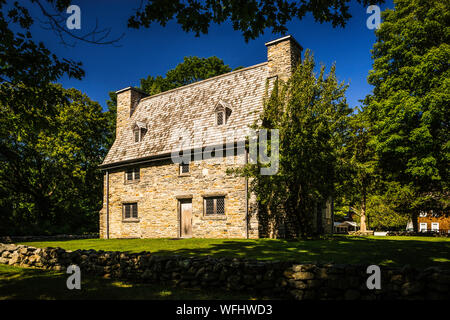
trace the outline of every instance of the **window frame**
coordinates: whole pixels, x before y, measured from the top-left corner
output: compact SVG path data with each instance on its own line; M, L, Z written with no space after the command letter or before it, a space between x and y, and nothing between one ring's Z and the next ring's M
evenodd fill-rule
M178 172L180 176L187 175L189 175L191 173L190 168L190 162L186 163L182 162L180 163L179 164L179 172ZM183 172L183 167L186 167L186 165L188 170L187 172Z
M137 167L132 167L125 170L125 183L132 183L139 182L140 180L140 167L136 166ZM131 172L132 179L128 179L128 174Z
M139 217L138 202L136 201L132 201L134 202L123 202L122 205L122 221L139 221ZM129 217L125 216L127 215L127 209L128 207L130 211L129 212L130 216ZM134 213L136 214L134 217Z
M225 198L227 198L223 195L219 195L221 196L204 196L203 199L203 216L206 217L214 217L214 216L218 217L222 217L226 216L226 203ZM219 199L223 199L223 213L218 213L217 210L217 200ZM207 210L207 201L209 200L213 200L213 213L208 213Z
M426 222L422 223L420 223L419 226L419 232L426 232L428 231L428 227ZM422 226L425 226L425 228L422 228Z
M226 117L225 110L223 109L219 110L217 110L216 113L216 125L218 126L222 126L226 124ZM223 115L222 116L222 122L223 123L219 124L219 114Z
M432 222L431 225L431 231L438 232L439 232L439 222ZM432 227L434 226L437 226L437 228Z
M147 130L144 128L138 127L134 129L133 130L133 135L134 143L138 143L142 142L143 138L144 137ZM137 138L139 139L136 142L136 134L138 134Z

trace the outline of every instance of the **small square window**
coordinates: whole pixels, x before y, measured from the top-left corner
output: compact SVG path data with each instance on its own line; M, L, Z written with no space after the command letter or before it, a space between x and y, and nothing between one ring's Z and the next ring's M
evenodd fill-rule
M189 163L181 163L180 166L180 174L184 174L189 173Z
M138 218L138 214L137 203L127 203L123 204L123 218L126 219L134 218Z
M225 213L225 203L224 199L226 199L222 196L218 197L212 197L204 198L204 209L205 215L224 215Z
M140 178L140 168L138 167L134 167L136 168L131 168L126 171L126 181L132 181L139 180Z

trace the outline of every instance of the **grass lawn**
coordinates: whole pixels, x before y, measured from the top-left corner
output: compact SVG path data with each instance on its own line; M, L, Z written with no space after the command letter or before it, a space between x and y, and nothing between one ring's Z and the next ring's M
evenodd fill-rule
M222 290L206 290L173 288L169 286L150 284L132 284L120 281L116 281L92 276L81 276L81 290L69 290L66 286L67 274L53 271L35 269L4 265L0 264L0 300L13 299L27 300L42 299L47 300L106 299L115 299L126 300L135 299L158 300L216 300L229 299L250 300L255 298L252 295L243 293L233 293Z
M319 262L326 262L360 264L373 264L389 266L403 266L407 264L417 267L424 268L430 266L439 266L450 270L450 238L418 237L373 237L335 236L327 239L296 241L292 241L269 239L245 240L225 239L110 239L99 239L35 242L21 242L24 244L36 247L61 247L68 250L85 249L92 249L110 251L123 251L134 252L149 251L155 254L168 255L200 255L242 257L264 260L295 260L302 263Z

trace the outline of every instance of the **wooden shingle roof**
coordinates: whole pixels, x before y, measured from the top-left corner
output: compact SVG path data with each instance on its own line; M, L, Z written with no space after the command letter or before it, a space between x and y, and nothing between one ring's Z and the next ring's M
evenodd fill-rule
M151 157L166 155L177 149L217 145L230 141L224 139L231 139L235 141L242 141L248 133L250 125L255 122L263 108L263 101L268 73L267 62L235 71L141 99L120 136L118 136L103 162L102 167L106 167L123 162L130 162ZM224 108L232 109L224 126L216 126L216 116L215 111L219 103L222 103ZM136 124L146 124L147 130L141 142L135 142L132 127Z

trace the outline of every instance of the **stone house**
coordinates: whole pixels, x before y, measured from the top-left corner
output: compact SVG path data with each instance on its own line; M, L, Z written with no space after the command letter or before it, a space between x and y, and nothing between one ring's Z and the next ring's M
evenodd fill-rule
M258 218L257 205L254 194L249 196L247 178L227 174L227 169L244 165L248 160L248 150L243 146L251 126L258 119L263 107L263 98L267 89L275 79L286 80L301 57L302 48L291 35L266 43L268 61L151 96L135 88L130 87L117 91L117 116L116 139L100 168L104 171L104 196L103 207L100 213L100 238L176 238L183 237L218 238L257 238L267 236ZM332 229L331 205L327 205L315 214L324 231Z

